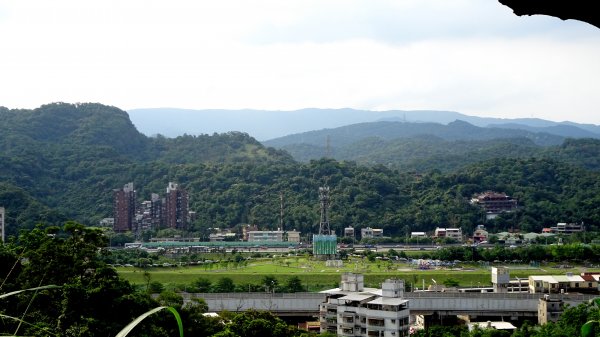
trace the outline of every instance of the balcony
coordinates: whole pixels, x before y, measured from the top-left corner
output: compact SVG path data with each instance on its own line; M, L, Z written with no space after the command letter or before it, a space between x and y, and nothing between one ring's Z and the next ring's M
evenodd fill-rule
M342 336L354 336L354 329L350 328L342 328Z
M382 319L369 319L368 322L369 327L384 327L385 325L385 321Z
M370 337L379 337L383 336L383 332L377 331L368 331L368 332L367 336Z

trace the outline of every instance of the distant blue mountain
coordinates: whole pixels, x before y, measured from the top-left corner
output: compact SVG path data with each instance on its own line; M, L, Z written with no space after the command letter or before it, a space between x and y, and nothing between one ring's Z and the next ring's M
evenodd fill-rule
M194 135L220 133L231 131L239 131L247 133L257 139L263 141L288 135L329 128L336 128L348 125L368 122L385 121L422 122L448 124L457 120L465 121L475 126L517 129L538 133L546 133L566 137L583 137L600 138L600 126L567 122L559 123L535 118L508 119L468 116L457 112L424 110L410 111L395 110L387 111L372 111L349 109L315 109L311 108L291 111L243 110L196 110L168 108L154 108L152 109L134 109L128 111L130 118L139 131L147 135L161 134L168 137L173 137L185 134Z
M342 147L351 145L364 139L375 137L385 141L404 138L412 138L435 137L447 141L470 140L478 141L498 139L511 139L520 138L527 139L536 144L542 146L558 145L562 143L565 137L548 133L534 132L523 130L493 127L495 128L478 127L464 121L456 120L446 125L438 123L420 122L405 122L383 121L354 124L332 129L325 129L290 135L266 141L262 144L277 148L283 148L296 144L305 144L319 146L323 146L328 142L335 147Z

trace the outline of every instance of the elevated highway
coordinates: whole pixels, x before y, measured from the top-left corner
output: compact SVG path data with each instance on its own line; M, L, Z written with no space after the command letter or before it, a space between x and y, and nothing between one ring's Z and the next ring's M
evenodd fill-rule
M512 293L452 293L430 292L406 292L404 298L410 300L409 304L411 315L431 315L436 314L441 316L462 315L478 316L519 317L533 317L537 316L539 300L544 294ZM325 301L325 294L316 293L182 293L185 303L195 298L203 298L208 305L210 311L229 311L234 312L245 311L249 309L267 310L281 316L317 316L319 312L319 304ZM553 294L551 298L558 298L573 306L596 297L596 295L568 294Z

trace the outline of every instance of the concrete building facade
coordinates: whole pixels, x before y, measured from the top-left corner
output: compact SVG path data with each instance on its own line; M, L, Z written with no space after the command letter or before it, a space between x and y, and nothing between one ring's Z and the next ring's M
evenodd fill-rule
M542 298L540 298L538 306L538 324L543 325L549 322L557 322L563 312L564 304L562 300L557 298L552 298L548 295L546 295Z

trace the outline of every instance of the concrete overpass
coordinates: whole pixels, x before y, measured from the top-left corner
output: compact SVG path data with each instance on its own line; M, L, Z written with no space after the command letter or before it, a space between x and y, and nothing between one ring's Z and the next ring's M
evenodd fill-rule
M406 292L404 298L410 300L409 306L412 315L426 315L453 316L458 315L481 316L495 316L515 319L521 317L537 317L539 300L544 294L512 293L452 293L430 292ZM319 312L319 304L325 301L325 294L316 293L182 293L185 303L194 298L203 298L208 305L210 311L227 311L236 312L250 309L267 310L281 316L317 316ZM551 298L561 298L565 303L573 306L596 297L598 295L566 294L553 294Z

